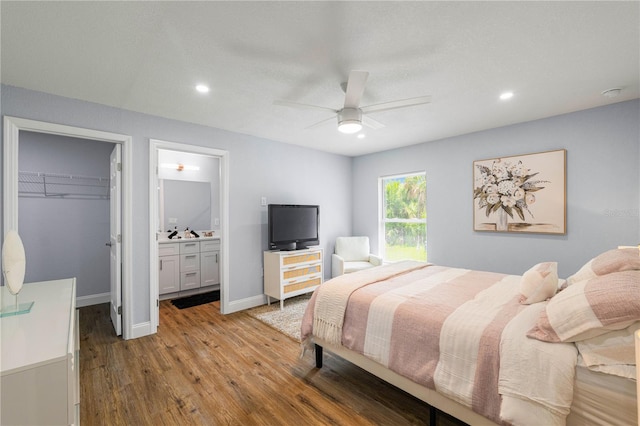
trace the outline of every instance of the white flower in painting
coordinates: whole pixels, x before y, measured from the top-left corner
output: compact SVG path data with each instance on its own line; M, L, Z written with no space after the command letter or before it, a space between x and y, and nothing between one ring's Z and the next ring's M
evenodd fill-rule
M500 196L496 194L489 194L486 198L487 203L492 205L498 203L500 200Z
M497 194L498 192L498 186L494 184L490 184L492 185L486 185L484 189L485 193L490 194Z
M531 193L527 193L525 197L525 201L527 205L529 205L535 203L536 199L535 195Z
M520 200L524 198L526 194L524 190L520 188L517 188L514 193L513 196L516 200Z
M517 200L513 197L509 196L503 196L500 198L500 202L501 200L503 206L512 207L515 205Z
M493 162L495 163L492 166L492 173L498 181L499 180L509 177L508 176L508 172L507 167L501 163L497 162Z
M517 188L514 182L510 180L504 180L498 183L498 192L501 194L510 195L514 194L513 193L516 189Z
M520 177L525 175L528 170L524 168L522 163L520 160L519 162L509 167L509 171L513 177Z
M487 175L483 176L483 184L486 185L492 184L495 183L496 179L494 175Z

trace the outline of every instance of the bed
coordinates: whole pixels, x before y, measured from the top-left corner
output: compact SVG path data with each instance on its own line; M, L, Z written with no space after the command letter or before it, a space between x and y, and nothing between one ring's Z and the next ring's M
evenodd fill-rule
M316 367L321 368L323 349L340 356L435 407L469 424L557 425L600 424L638 425L633 332L640 328L640 253L637 249L614 249L606 252L589 261L577 272L565 280L557 279L557 263L546 262L535 265L521 276L454 268L412 261L394 263L335 278L326 282L313 293L302 320L301 335L303 348L316 350Z

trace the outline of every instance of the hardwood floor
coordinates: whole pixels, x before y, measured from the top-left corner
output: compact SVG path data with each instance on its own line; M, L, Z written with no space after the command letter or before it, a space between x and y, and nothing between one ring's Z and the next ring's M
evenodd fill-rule
M219 302L180 310L164 300L160 308L160 326L156 335L125 341L115 336L109 318L108 304L80 308L81 348L80 352L81 424L88 425L409 425L429 425L429 406L338 357L326 354L323 369L316 369L311 353L300 359L300 344L243 312L223 316L219 312ZM460 425L442 413L436 422L440 425Z

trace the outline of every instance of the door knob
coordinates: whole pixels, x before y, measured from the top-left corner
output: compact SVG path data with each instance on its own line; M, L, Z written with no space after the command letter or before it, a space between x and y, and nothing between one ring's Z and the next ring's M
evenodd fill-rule
M108 242L104 245L111 247L112 245L112 243L110 242Z

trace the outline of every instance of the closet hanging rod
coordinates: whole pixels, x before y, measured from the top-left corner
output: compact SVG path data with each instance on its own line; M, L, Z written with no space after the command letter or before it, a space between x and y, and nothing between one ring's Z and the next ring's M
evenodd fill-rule
M19 196L37 196L67 198L90 198L109 199L110 182L108 177L101 177L41 172L19 171Z

